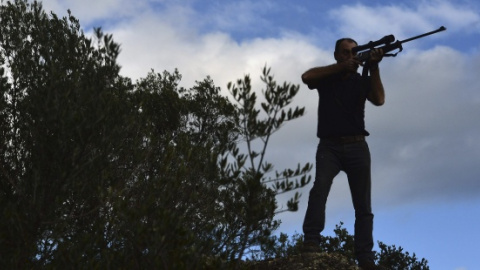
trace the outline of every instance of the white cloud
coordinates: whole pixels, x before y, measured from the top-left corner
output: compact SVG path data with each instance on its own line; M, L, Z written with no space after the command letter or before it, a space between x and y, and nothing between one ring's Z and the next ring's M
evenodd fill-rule
M433 25L421 17L418 13L413 10L398 6L387 6L371 7L360 4L354 6L346 5L341 7L330 12L331 18L339 24L339 32L346 36L354 37L359 40L375 40L381 37L381 35L385 35L394 33L397 36L405 36L405 32L412 28L418 31L422 29L434 29Z
M226 31L233 30L244 29L247 31L253 31L266 27L272 23L261 16L264 14L271 12L275 9L276 5L274 2L256 0L258 1L222 1L213 5L213 6L209 11L209 16L201 16L205 14L198 14L200 15L198 19L202 19L208 21L214 28Z
M361 40L375 40L381 37L382 35L393 34L399 39L403 39L413 35L437 29L439 26L444 25L451 31L472 32L480 32L480 15L468 5L453 4L448 1L438 0L433 1L419 1L413 6L398 5L372 6L368 6L363 4L351 5L344 5L337 9L331 10L330 15L331 19L337 22L339 26L339 32L346 36L353 36Z
M110 30L114 35L114 39L121 44L123 50L118 60L122 66L122 74L135 78L144 77L152 67L159 72L164 70L171 71L177 67L183 76L183 86L192 86L195 80L200 80L210 75L218 86L224 88L229 81L234 81L248 73L258 83L261 70L265 64L271 67L273 72L279 80L300 83L300 75L304 68L320 62L317 55L333 59L330 53L325 53L297 36L281 39L263 39L259 38L238 43L227 34L219 32L200 34L193 28L179 27L152 15L145 14L140 18Z
M428 19L434 21L442 22L454 31L476 32L480 32L480 16L476 10L475 6L472 4L458 4L458 2L436 0L434 1L421 1L417 10L419 14L424 16Z
M114 20L125 19L125 18L134 16L142 12L143 10L148 9L149 5L155 1L141 1L119 0L84 0L80 1L74 0L43 0L42 2L45 10L52 10L58 14L56 15L64 15L68 9L71 10L73 15L78 18L81 18L81 25L88 24L96 20L100 20L104 21L113 19Z
M412 200L431 200L451 198L457 196L467 197L480 192L480 187L475 180L480 171L476 163L480 156L480 144L471 138L480 136L480 128L475 123L480 111L479 101L480 95L471 81L480 70L472 70L469 58L461 53L445 47L439 47L426 51L411 51L394 59L384 59L382 73L387 93L387 101L383 108L374 111L369 109L367 116L377 145L381 146L376 152L374 157L379 163L379 176L388 180L388 185L381 187L393 191L386 200L398 199L407 196ZM378 116L376 111L383 111Z

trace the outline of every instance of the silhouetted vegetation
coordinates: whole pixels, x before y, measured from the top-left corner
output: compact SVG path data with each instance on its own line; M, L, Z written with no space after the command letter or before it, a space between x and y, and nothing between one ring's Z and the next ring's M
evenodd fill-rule
M409 252L404 251L402 247L390 246L378 240L380 251L376 251L375 258L376 262L390 270L429 270L428 262L425 258L418 259L414 252L411 256ZM303 244L303 234L296 234L290 237L284 233L280 233L280 235L269 238L268 244L263 245L263 249L258 251L253 258L258 261L269 260L276 258L296 258L302 253L301 248ZM334 230L334 236L321 236L320 251L329 254L337 254L350 263L349 265L355 265L354 246L354 236L349 233L343 226L342 221ZM281 261L274 266L281 267L283 262ZM335 256L332 261L337 262L337 258ZM289 262L295 261L295 259L290 259ZM287 266L281 269L288 269Z

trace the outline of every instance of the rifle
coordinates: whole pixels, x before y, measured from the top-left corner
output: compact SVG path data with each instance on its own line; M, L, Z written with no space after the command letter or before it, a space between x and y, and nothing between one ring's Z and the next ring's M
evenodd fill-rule
M366 44L352 48L352 53L357 53L355 58L361 62L367 62L364 66L363 71L363 76L366 76L369 68L367 60L368 60L370 56L370 52L378 46L383 45L382 47L378 47L377 49L382 49L385 57L394 57L403 50L402 44L410 41L434 34L438 32L446 30L445 26L442 26L436 30L429 32L416 36L400 41L398 40L394 42L395 38L394 35L388 35L374 42L371 41ZM394 50L399 50L395 53L387 53Z

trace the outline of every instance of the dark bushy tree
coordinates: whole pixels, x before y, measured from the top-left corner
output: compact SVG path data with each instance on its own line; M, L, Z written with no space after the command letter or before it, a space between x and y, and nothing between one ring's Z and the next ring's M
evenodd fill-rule
M401 247L396 247L395 245L389 246L382 242L378 242L380 249L380 253L377 253L377 257L378 263L390 267L387 269L398 270L406 269L411 270L429 270L428 262L424 257L420 260L417 258L415 252L411 255Z
M278 87L266 68L263 75L266 103L258 104L248 76L229 87L233 95L234 103L220 94L220 90L209 77L189 89L179 87L180 76L178 72L158 74L153 71L134 84L130 80L119 75L120 68L116 62L120 47L112 38L96 28L93 39L85 37L76 18L69 14L62 18L44 12L40 3L18 0L0 5L0 87L0 126L2 155L0 159L0 197L2 218L0 222L0 245L4 248L0 260L3 268L35 268L40 267L63 268L154 268L197 269L206 264L224 267L227 261L232 267L247 254L252 247L261 245L279 225L274 216L279 207L275 199L276 195L297 189L308 183L309 165L273 174L272 167L264 158L270 136L286 122L303 116L303 109L288 108L299 87L287 84ZM299 193L287 205L289 211L297 210ZM258 108L265 110L261 118Z
M1 100L2 131L1 182L1 201L3 218L1 223L2 261L15 268L29 268L35 265L47 264L55 260L71 261L73 265L83 256L91 256L109 244L103 238L106 222L104 218L108 208L103 195L108 189L119 185L123 177L117 169L115 162L121 155L123 135L129 124L124 113L124 98L129 87L128 81L118 76L119 66L115 63L119 48L109 35L104 35L100 30L96 31L95 40L86 38L81 31L78 21L70 15L61 19L55 15L47 16L38 2L16 1L2 4L0 12L0 57L3 69L9 71L2 77ZM80 255L76 259L70 256L74 251Z

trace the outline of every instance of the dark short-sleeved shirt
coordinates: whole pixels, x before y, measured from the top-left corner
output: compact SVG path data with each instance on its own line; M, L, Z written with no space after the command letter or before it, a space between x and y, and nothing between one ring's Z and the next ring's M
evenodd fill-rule
M339 76L333 76L323 80L313 85L309 85L309 88L318 90L319 95L318 118L317 136L320 138L349 136L358 135L369 135L365 128L365 105L368 91L371 89L370 77L362 77L357 73L352 75L348 79L343 79Z

